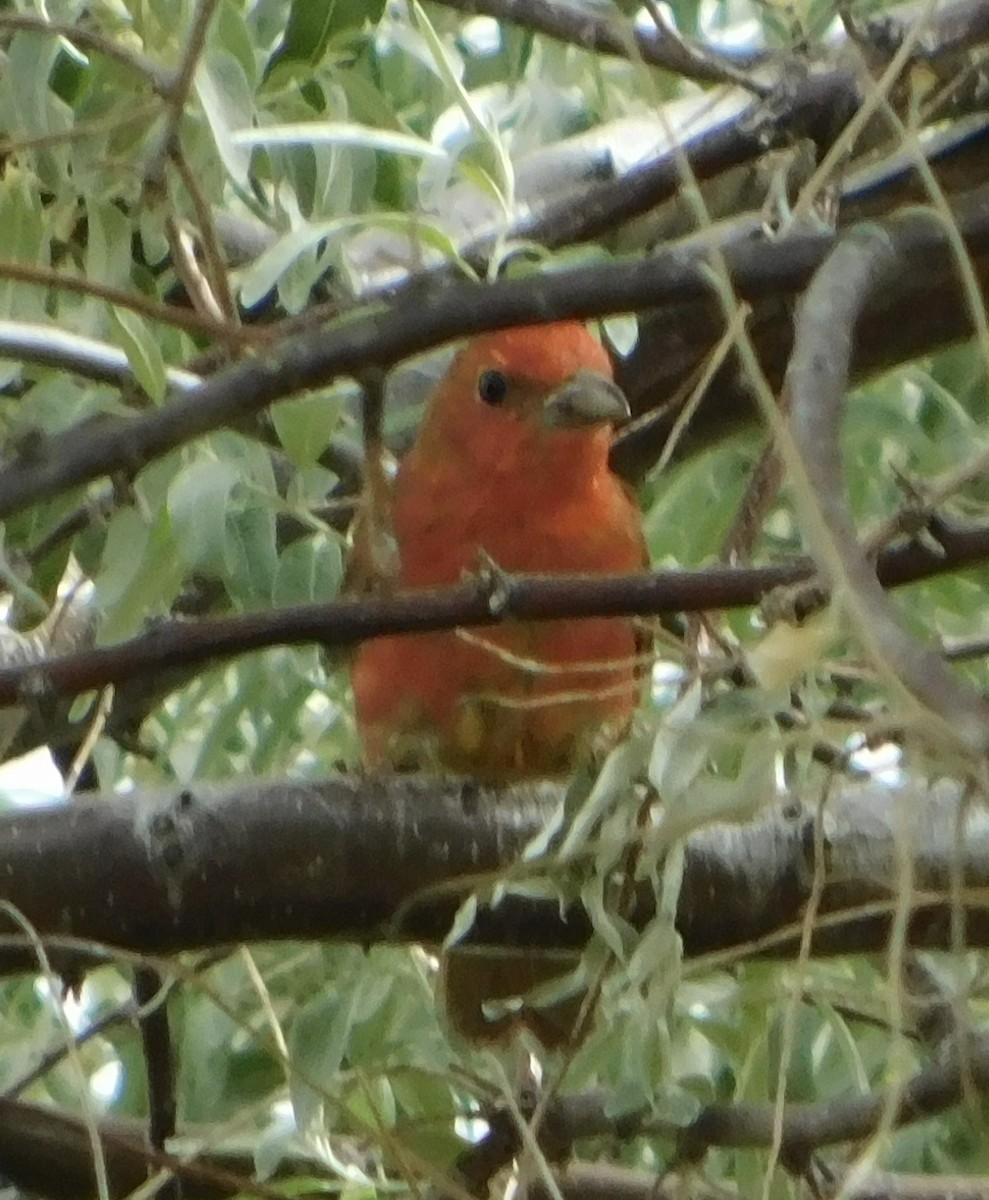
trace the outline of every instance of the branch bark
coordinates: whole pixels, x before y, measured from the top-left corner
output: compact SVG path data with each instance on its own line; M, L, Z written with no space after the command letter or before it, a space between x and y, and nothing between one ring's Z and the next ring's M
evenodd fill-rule
M186 684L202 666L277 645L317 644L340 651L374 636L496 624L503 621L592 616L655 616L757 605L773 589L790 586L812 577L813 563L801 557L762 567L717 567L590 578L581 576L499 576L497 603L492 602L490 584L480 580L434 591L397 593L393 596L339 599L323 604L291 606L272 611L166 623L124 642L45 659L39 657L0 668L0 708L21 705L26 709L28 724L17 745L22 752L32 744L59 742L59 725L51 716L59 702L108 685L129 690L116 697L109 727L121 733L131 729L166 693ZM877 574L883 586L898 586L976 564L989 556L989 527L964 528L936 518L928 526L935 545L910 542L883 551L877 558Z
M259 940L307 938L440 943L462 897L503 878L555 808L560 792L551 784L496 791L461 781L396 777L334 777L318 783L279 782L196 788L169 795L110 796L11 814L0 820L0 875L4 896L56 950L102 959L118 950L127 955L153 956ZM965 893L963 923L968 945L989 946L989 907L975 890L989 886L989 829L978 806L961 800L957 787L946 782L930 788L850 785L829 802L826 817L826 880L813 948L818 955L883 949L899 880L897 838L907 837L915 848L916 870L909 941L916 946L951 948L953 863L960 843L966 858L957 866ZM813 875L813 820L797 803L781 804L768 795L764 814L750 825L706 827L687 841L687 866L676 918L686 956L788 956L795 946ZM508 893L496 908L481 908L469 940L476 944L577 950L590 934L582 907ZM31 952L9 926L0 948L0 971L31 970ZM652 915L652 893L642 892L632 917L641 924Z
M277 351L233 366L210 378L202 387L135 418L115 417L80 425L32 447L0 471L0 519L75 487L106 475L132 476L154 459L214 429L230 425L276 401L325 384L334 378L385 366L455 338L488 329L574 317L581 318L667 306L673 318L709 316L716 308L707 267L709 242L705 236L642 261L608 263L555 274L503 280L488 286L462 284L404 298L383 313L378 306L333 328L305 334L285 342ZM908 213L889 225L899 269L874 309L865 311L862 328L910 295L915 306L919 279L928 289L938 282L951 315L939 323L929 306L923 310L928 333L949 340L969 333L970 319L958 293L945 230L936 221L922 213ZM828 233L796 233L781 241L765 240L751 221L746 228L733 230L724 252L739 299L755 304L772 298L773 306L801 291L834 244ZM977 273L989 279L989 188L959 200L955 216ZM642 374L633 397L640 411L661 401L664 392L654 377L644 399ZM658 342L664 356L676 357L669 335Z
M847 235L816 274L804 297L797 320L794 352L787 372L785 394L791 408L788 426L793 442L785 434L788 425L780 424L780 450L790 470L802 528L822 574L832 590L832 599L849 617L875 665L909 694L936 723L943 740L952 740L974 755L984 755L989 747L989 705L975 689L950 672L935 649L922 645L910 632L880 584L876 571L859 542L845 488L839 437L855 328L868 296L877 293L893 264L891 241L883 232L865 225Z

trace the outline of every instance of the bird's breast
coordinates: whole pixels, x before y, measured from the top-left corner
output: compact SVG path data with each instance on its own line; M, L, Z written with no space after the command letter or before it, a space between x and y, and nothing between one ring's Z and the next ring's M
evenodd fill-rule
M515 623L374 640L363 647L354 672L355 699L368 762L413 763L422 752L422 765L463 771L490 781L565 774L596 745L607 745L621 734L637 704L642 676L641 648L634 623L619 617ZM413 450L400 472L393 511L403 586L411 588L451 585L481 567L484 555L506 572L520 574L610 573L642 570L645 556L639 509L620 481L608 471L603 452L595 469L575 459L564 473L534 461L526 471L478 473L477 478L465 479L462 460L427 460Z
M504 481L459 491L442 486L420 486L397 498L394 517L404 585L409 587L436 586L455 583L478 568L486 556L507 572L546 574L620 572L640 569L644 560L641 519L633 500L613 475L592 479L561 495L551 490Z

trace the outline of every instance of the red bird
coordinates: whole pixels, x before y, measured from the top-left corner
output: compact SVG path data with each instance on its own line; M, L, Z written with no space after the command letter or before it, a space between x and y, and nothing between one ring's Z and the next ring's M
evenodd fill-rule
M512 329L476 338L459 353L434 393L416 442L400 466L394 489L393 512L401 588L419 588L453 584L479 568L484 554L509 573L602 573L640 570L647 561L639 508L629 490L608 468L611 426L628 415L627 402L612 381L608 355L582 324L568 323ZM602 736L618 736L637 703L639 642L632 621L594 618L382 638L366 643L358 654L352 676L358 724L368 766L444 767L494 783L568 773Z
M607 353L581 323L514 328L475 338L458 354L432 396L415 444L402 462L395 482L392 512L399 559L399 587L415 589L452 584L478 569L485 556L509 573L609 573L641 570L647 560L640 511L632 494L608 467L613 424L629 416L627 403L614 382ZM367 766L451 770L491 783L568 774L595 749L619 738L638 703L642 644L630 619L588 618L459 630L371 640L359 649L352 675L358 725ZM509 983L495 994L516 994Z

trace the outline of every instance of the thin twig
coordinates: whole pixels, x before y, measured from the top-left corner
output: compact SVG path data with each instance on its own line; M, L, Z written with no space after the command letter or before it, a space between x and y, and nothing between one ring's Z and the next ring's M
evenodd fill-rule
M165 230L170 252L171 261L177 276L181 282L194 309L209 319L223 322L225 315L209 281L205 276L197 259L192 231L177 217L171 213L165 218Z
M882 1090L845 1099L789 1106L783 1118L782 1149L788 1163L806 1163L812 1154L823 1147L870 1138L890 1109L889 1092ZM983 1034L970 1038L945 1057L925 1065L901 1088L892 1109L892 1126L899 1127L942 1113L958 1104L963 1097L963 1057L981 1094L989 1090L989 1037ZM677 1157L680 1163L698 1163L711 1147L767 1147L773 1140L774 1109L772 1104L717 1104L706 1107L681 1135Z
M163 181L165 164L179 142L179 128L200 59L204 51L209 28L220 0L198 0L179 68L159 90L168 107L157 150L148 163L145 173L145 185L155 188Z
M736 85L765 100L772 92L772 86L754 78L751 73L738 67L728 56L717 50L686 38L673 26L661 5L655 0L645 0L645 6L655 26L660 39L659 46L665 48L671 58L678 54L683 56L683 63L676 72L685 78ZM647 39L643 36L636 39L636 49ZM765 61L772 61L767 53Z
M140 1012L139 1025L147 1079L149 1103L149 1120L148 1135L151 1146L164 1151L167 1140L175 1135L177 1105L174 1049L168 1017L167 1000L170 987L156 967L149 965L135 967L133 984L135 1001Z
M113 59L147 80L158 92L168 85L170 76L166 69L145 56L134 51L94 29L80 25L54 22L42 17L24 13L5 12L0 13L0 29L43 34L63 38L82 51L91 51Z
M878 81L871 88L827 151L811 177L803 186L792 208L792 221L798 222L807 220L817 197L837 175L866 127L877 111L886 101L889 93L908 66L915 48L921 40L921 35L929 30L929 25L936 8L936 0L925 0L921 10L909 28L896 52Z
M593 616L649 616L757 605L773 589L792 586L814 575L814 564L806 559L793 559L765 567L724 567L597 577L577 576L498 576L499 604L492 612L490 589L483 579L433 591L398 592L387 596L343 598L323 604L300 605L264 612L164 623L153 630L120 643L0 669L0 708L23 703L25 695L69 697L111 684L117 687L166 671L183 670L280 645L319 644L331 650L345 650L366 639L384 635L425 632L517 620L534 621ZM892 548L879 557L877 571L885 586L895 586L951 571L989 558L989 528L950 532L945 526L939 536L946 553L938 555L915 544Z
M174 326L187 332L212 335L219 339L238 343L250 336L235 329L225 323L208 319L189 310L148 298L136 292L107 285L91 279L73 275L40 265L30 265L7 259L0 259L0 277L23 283L102 299L108 303L137 313L150 319Z
M615 55L666 69L685 78L708 83L744 80L743 87L764 95L764 85L750 78L747 72L757 66L776 61L771 53L763 51L721 51L691 43L678 35L672 38L664 22L653 32L634 28L631 21L552 0L438 0L443 6L463 12L489 15L502 22L511 23L593 52Z
M197 178L180 146L176 145L172 150L171 161L193 205L205 264L205 273L225 319L232 324L239 324L239 317L211 210Z
M21 552L25 562L32 567L36 567L43 562L45 558L64 543L90 527L106 520L117 502L116 489L108 488L69 513L64 517L33 545Z
M68 1052L64 1040L55 1047L44 1054L33 1068L3 1088L3 1098L11 1100L16 1098L42 1079L66 1058ZM119 1025L129 1023L134 1019L133 1005L127 1004L108 1013L79 1032L74 1038L76 1046L80 1048L88 1042Z

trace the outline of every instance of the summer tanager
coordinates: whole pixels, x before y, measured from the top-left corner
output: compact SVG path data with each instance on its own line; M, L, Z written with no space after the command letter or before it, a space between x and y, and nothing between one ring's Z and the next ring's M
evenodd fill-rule
M458 354L433 394L417 439L398 470L391 503L399 560L398 585L409 589L454 584L489 560L509 573L603 573L642 570L646 559L640 511L630 491L608 468L612 425L628 416L627 402L613 382L608 354L581 323L563 322L537 327L521 327L476 337ZM458 770L490 784L566 774L622 733L638 700L642 645L632 621L616 618L587 618L372 639L359 650L352 675L358 725L368 767ZM558 963L508 952L451 956L445 966L446 997L453 1024L470 1037L498 1034L513 1022L505 1014L488 1022L482 1010L485 1000L521 996L541 980L560 973ZM556 1027L534 1015L522 1017L549 1044L562 1040L574 1013Z

